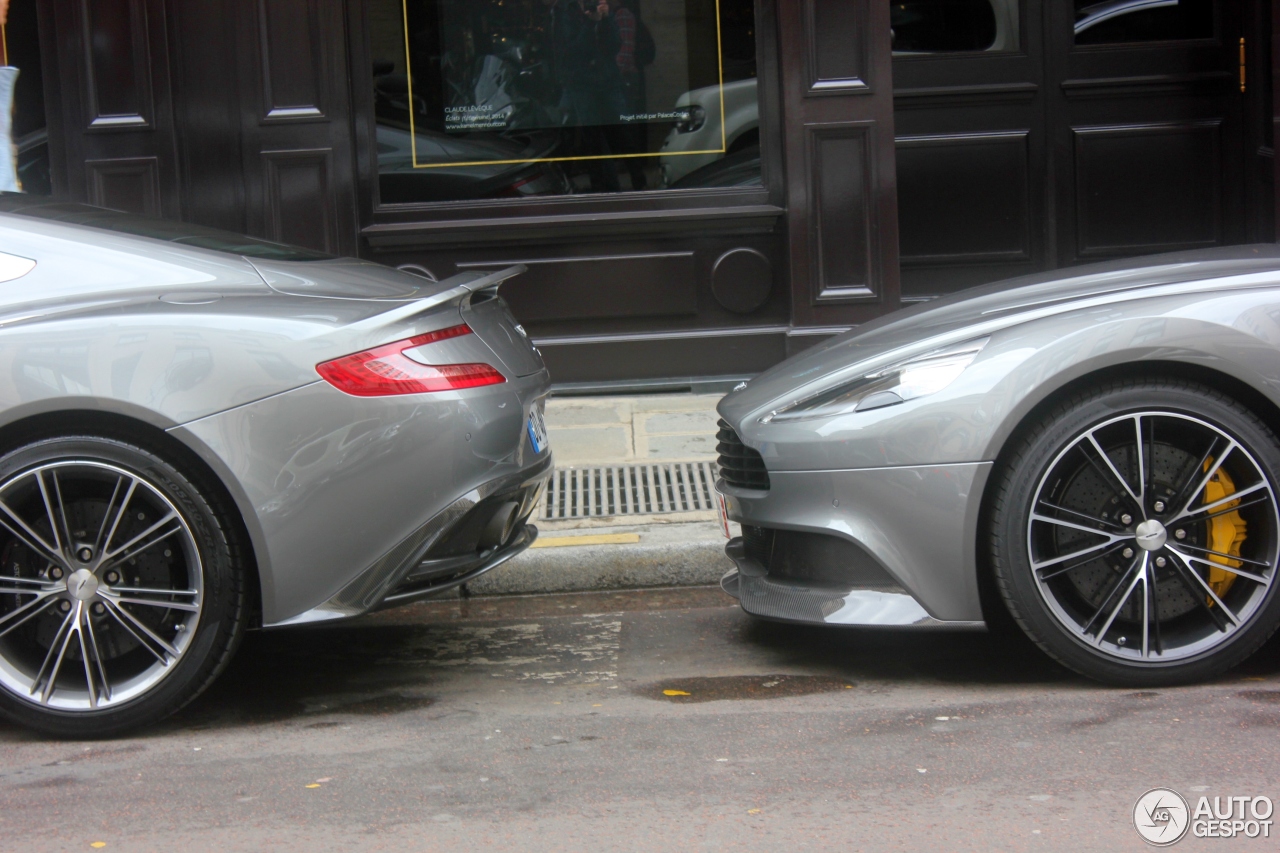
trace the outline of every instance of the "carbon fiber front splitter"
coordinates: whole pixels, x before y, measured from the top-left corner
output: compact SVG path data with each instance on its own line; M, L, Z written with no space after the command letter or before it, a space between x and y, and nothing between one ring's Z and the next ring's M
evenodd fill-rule
M915 598L900 588L880 589L862 589L803 583L791 578L772 578L761 564L747 556L741 537L730 540L724 551L737 566L721 579L721 589L739 600L744 611L755 616L778 621L858 627L877 627L984 630L985 622L939 620L928 614Z

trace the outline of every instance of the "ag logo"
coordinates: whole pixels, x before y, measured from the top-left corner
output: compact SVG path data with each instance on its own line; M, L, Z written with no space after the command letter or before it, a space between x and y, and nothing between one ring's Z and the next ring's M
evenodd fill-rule
M1135 805L1133 815L1134 826L1145 841L1156 846L1169 846L1181 840L1188 830L1190 814L1188 804L1182 796L1170 789L1158 788L1149 791L1140 797Z

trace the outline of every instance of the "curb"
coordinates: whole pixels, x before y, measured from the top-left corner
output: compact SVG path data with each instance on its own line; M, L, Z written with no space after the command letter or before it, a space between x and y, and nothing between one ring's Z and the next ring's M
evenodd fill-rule
M500 568L466 585L464 595L479 596L597 591L659 587L705 586L718 583L723 574L734 565L724 553L725 540L717 521L685 523L622 525L578 531L548 531L540 534L540 539L556 541L557 546L528 549ZM617 540L631 539L630 534L638 536L639 541L604 544L574 545L570 541L581 536L598 542L601 533L618 534Z

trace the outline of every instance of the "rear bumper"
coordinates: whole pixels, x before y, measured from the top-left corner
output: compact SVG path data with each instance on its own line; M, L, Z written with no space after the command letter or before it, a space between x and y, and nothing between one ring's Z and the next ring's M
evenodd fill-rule
M287 624L299 619L336 618L373 609L458 524L483 501L493 504L500 495L526 493L551 472L551 449L533 447L527 427L531 410L541 405L550 385L545 372L495 385L458 391L371 398L351 397L321 381L176 428L170 432L200 454L223 480L241 512L253 544L262 595L263 624ZM450 541L446 556L462 555L458 541Z
M434 561L426 560L410 573L401 584L381 602L381 607L393 607L412 602L456 587L478 578L526 550L537 539L538 528L531 524L524 524L515 533L512 540L506 545L498 546L475 557L467 557L465 566L456 558L449 559L453 574L439 575L432 571L439 568ZM418 569L425 569L433 573L429 579L419 580Z
M534 466L517 474L493 480L465 495L440 512L325 602L288 619L263 626L268 628L307 624L353 617L378 609L410 603L468 582L508 561L529 547L537 537L537 527L526 523L552 470L550 455Z

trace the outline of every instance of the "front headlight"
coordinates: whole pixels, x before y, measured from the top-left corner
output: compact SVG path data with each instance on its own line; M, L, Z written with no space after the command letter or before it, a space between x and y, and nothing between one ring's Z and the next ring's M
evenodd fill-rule
M786 405L761 418L760 423L784 422L824 418L885 407L937 393L953 382L974 360L989 340L985 337L914 357Z
M677 120L674 126L678 133L687 133L694 132L702 128L706 119L706 111L701 105L695 104L687 106L688 114L687 118Z

